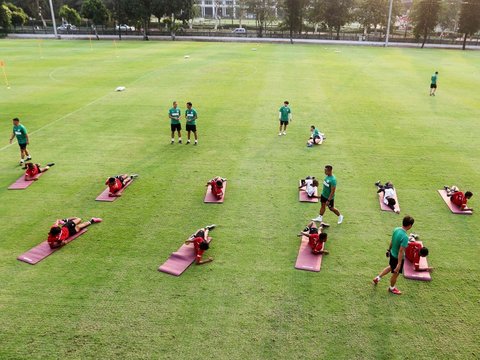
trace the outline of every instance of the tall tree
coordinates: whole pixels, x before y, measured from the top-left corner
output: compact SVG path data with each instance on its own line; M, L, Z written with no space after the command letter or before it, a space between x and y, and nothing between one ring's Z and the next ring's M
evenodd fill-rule
M457 32L458 28L458 22L462 0L441 0L441 7L439 15L438 25L442 28L442 33L446 31Z
M468 35L472 35L477 32L480 28L480 0L467 0L462 3L461 7L459 25L459 32L464 34L463 44L462 49L465 50L466 46L466 42Z
M0 3L0 27L2 27L4 32L7 32L11 25L11 17L12 15L10 9L4 3Z
M287 26L289 30L290 38L291 43L293 43L293 33L301 33L303 25L303 21L304 15L305 10L306 0L284 0L283 4L284 14L284 21Z
M95 33L97 40L99 38L96 27L98 25L104 25L107 21L109 17L108 9L105 7L104 3L100 0L85 0L82 6L81 10L82 16L88 19L92 22Z
M275 0L247 0L246 2L249 12L255 14L255 16L258 28L258 36L263 38L263 34L266 29L267 23L273 19L275 14L276 5L277 1Z
M306 12L306 19L315 27L314 31L316 34L318 30L318 26L325 21L326 5L326 4L325 0L310 0L309 6L307 7Z
M430 32L433 31L438 22L439 15L440 9L440 0L421 0L417 3L414 3L412 14L412 18L414 26L414 34L416 38L423 37L421 48L423 48Z
M364 32L365 34L369 32L372 26L376 33L378 26L386 28L388 20L389 6L389 0L360 0L355 12L355 18L364 28ZM399 0L394 0L392 10L392 19L395 19L400 13L401 5Z
M27 22L28 18L28 16L21 7L15 6L14 4L10 3L8 3L4 4L8 7L11 12L11 23L15 29L18 26L22 26Z
M81 19L80 15L75 9L71 8L67 5L64 5L60 8L59 12L59 16L66 20L69 24L79 25L81 21Z
M336 39L338 40L340 37L340 33L341 27L351 20L352 16L353 4L353 0L325 0L325 22L330 29L336 31Z

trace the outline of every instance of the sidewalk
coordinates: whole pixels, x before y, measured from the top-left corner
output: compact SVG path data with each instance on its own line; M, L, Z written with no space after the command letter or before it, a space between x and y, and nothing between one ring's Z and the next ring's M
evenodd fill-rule
M219 37L197 36L176 36L175 41L222 42L255 43L267 43L290 44L290 39L284 38L269 38L247 37ZM335 45L366 46L383 47L386 45L382 42L356 41L304 39L293 39L293 44L330 45ZM53 34L8 34L6 39L54 39ZM62 34L58 36L60 40L94 40L96 36L87 35ZM424 48L445 49L462 49L461 45L439 44L430 44L426 43ZM407 43L389 42L389 47L421 48L421 43ZM166 41L172 41L171 36L159 36L149 35L149 40ZM122 40L143 40L143 37L139 35L122 35ZM100 35L100 40L119 40L118 35ZM480 46L467 46L466 50L480 50Z

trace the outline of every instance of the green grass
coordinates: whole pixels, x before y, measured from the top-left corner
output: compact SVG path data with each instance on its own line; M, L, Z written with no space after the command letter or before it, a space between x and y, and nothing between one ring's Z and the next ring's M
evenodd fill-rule
M11 89L0 88L1 135L5 145L11 130L11 118L19 116L30 132L33 159L43 164L53 160L57 165L26 191L5 190L20 174L17 144L0 149L0 358L11 359L141 359L197 359L203 357L219 359L471 359L479 357L478 275L479 271L478 216L454 216L435 191L448 183L473 191L472 207L478 207L480 114L478 52L410 49L170 42L119 42L117 56L112 42L67 41L0 41L0 59L6 62ZM373 184L378 178L396 183L402 212L416 217L414 228L430 250L429 263L436 268L430 284L399 279L398 286L405 294L397 298L386 293L387 278L374 289L370 280L387 264L385 254L392 229L400 224L402 217L380 211ZM327 247L332 253L325 258L320 274L293 270L300 240L295 235L318 210L318 205L298 203L297 179L309 174L321 176L326 163L332 163L338 180L336 203L346 219L340 227L330 212L324 217L331 225ZM16 260L18 255L43 241L53 220L68 216L102 216L104 223L90 227L88 233L33 267ZM209 254L216 260L204 266L192 266L179 278L157 272L157 268L195 229L208 223L219 223ZM183 111L185 102L192 101L199 114L200 146L170 145L168 113L172 100L178 100ZM98 203L92 200L102 191L105 177L122 172L138 172L140 177L115 204ZM230 178L226 201L221 205L203 205L204 183L215 174ZM286 98L291 104L295 118L286 137L277 136L277 110ZM312 123L329 136L323 146L310 149L304 147ZM428 97L429 77L434 70L440 71L438 97ZM114 93L116 86L126 86L126 92Z

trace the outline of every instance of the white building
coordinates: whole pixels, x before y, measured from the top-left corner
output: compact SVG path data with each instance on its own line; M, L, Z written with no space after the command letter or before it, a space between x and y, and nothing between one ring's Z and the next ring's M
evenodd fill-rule
M199 16L203 18L213 18L217 16L224 18L236 18L237 12L237 0L195 0L195 5L199 7Z

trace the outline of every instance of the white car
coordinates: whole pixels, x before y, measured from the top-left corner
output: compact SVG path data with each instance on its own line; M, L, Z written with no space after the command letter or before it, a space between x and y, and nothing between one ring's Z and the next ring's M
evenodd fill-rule
M246 34L246 29L244 28L235 28L232 32L232 33L239 34Z
M116 30L127 31L135 31L135 27L133 26L129 26L125 24L121 24L116 26Z
M76 31L78 30L75 25L67 24L62 24L61 26L57 27L57 30L62 31Z

